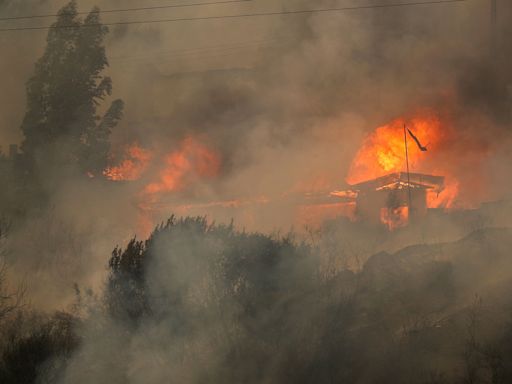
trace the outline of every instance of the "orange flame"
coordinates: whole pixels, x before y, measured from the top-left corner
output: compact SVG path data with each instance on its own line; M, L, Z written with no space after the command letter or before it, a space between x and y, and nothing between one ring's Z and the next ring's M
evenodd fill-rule
M179 149L165 156L164 167L159 174L159 180L149 184L144 188L144 193L152 195L167 192L179 191L190 184L191 182L200 178L211 178L215 176L219 173L221 163L219 156L204 145L190 137L182 142Z
M129 146L125 151L124 158L119 165L107 167L102 174L108 179L114 181L131 181L140 180L144 183L141 191L137 196L137 205L139 209L138 230L139 234L148 235L158 219L154 215L154 205L167 193L178 192L191 187L194 183L204 179L216 177L219 173L221 165L220 156L195 138L189 137L181 142L178 148L162 156L157 153L142 148L136 143Z
M108 167L103 171L103 175L108 179L114 181L131 181L139 179L147 168L151 160L152 156L150 152L142 148L136 143L135 143L128 147L125 155L125 159L117 166Z
M381 208L380 217L382 223L387 226L390 231L392 231L396 229L404 226L408 223L409 215L409 207L400 206L402 207L390 208Z
M374 132L367 136L352 163L346 180L349 184L354 184L388 174L388 173L404 171L406 166L403 124L417 136L424 146L428 146L428 152L421 152L414 142L408 136L409 166L416 171L420 171L422 162L426 156L435 151L437 146L443 135L439 118L433 114L425 116L416 117L408 121L403 118L395 119L391 123L377 128Z
M147 235L158 220L158 212L155 211L155 205L160 202L164 195L181 191L191 187L195 183L204 179L209 179L213 178L219 174L221 165L220 156L215 152L194 138L188 137L182 141L178 149L165 155L156 179L145 186L138 197L139 201L138 205L140 210L139 225L139 232L143 235Z
M442 192L438 194L434 192L427 193L427 207L432 208L454 208L457 198L459 195L459 181L449 176L447 176L445 183L445 187Z
M429 149L423 153L409 135L407 136L410 171L445 176L445 189L438 194L429 191L427 198L427 207L432 208L442 207L449 208L453 207L459 192L459 182L443 161L445 155L442 148L453 135L453 127L442 122L438 115L429 111L423 111L411 119L401 118L395 119L390 123L379 127L365 138L362 146L357 153L350 167L346 181L350 184L354 184L379 177L394 172L402 172L406 170L406 165L404 135L404 125L413 132L423 145ZM399 217L405 216L400 212ZM385 218L382 222L389 222ZM390 227L397 227L393 223Z

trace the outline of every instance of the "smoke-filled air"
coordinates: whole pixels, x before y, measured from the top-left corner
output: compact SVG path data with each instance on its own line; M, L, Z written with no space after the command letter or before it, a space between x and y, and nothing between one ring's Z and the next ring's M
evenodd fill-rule
M203 384L512 384L512 30L512 2L505 0L0 0L0 384Z

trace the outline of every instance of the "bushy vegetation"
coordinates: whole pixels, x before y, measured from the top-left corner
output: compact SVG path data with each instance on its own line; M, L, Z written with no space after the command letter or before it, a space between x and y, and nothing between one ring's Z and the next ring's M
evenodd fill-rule
M2 357L0 368L0 382L7 384L26 384L40 382L57 382L59 373L67 360L78 345L78 335L75 329L77 320L72 315L65 313L57 313L51 316L23 311L19 311L17 315L2 324L2 339L4 343L1 349Z
M482 277L511 267L508 255L509 231L488 230L474 234L459 242L443 245L445 258L439 258L438 246L412 247L392 255L383 253L372 256L360 271L353 272L343 269L326 274L318 258L318 248L295 242L292 237L274 238L260 234L235 231L233 226L209 224L204 218L173 218L158 227L146 241L132 239L125 248L116 247L110 257L108 277L101 295L77 291L77 304L72 314L38 315L23 309L3 322L0 376L5 383L58 382L103 382L262 383L508 383L512 379L510 301L500 294L512 285L508 274L499 287L470 283L474 276ZM484 248L492 264L482 261ZM473 292L477 289L485 294L475 297Z

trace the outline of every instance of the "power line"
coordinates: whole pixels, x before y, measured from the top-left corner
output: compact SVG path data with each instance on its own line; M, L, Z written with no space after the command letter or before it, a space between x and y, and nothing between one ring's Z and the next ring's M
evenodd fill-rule
M156 6L143 7L133 8L113 9L101 10L96 13L111 13L130 12L145 11L165 9L176 8L192 7L199 6L216 5L249 2L254 0L223 0L225 1L203 2L199 3L183 4L179 4ZM62 13L59 13L55 14L50 14L32 15L20 16L4 17L0 18L0 21L22 20L29 19L56 17L62 15ZM76 15L82 15L92 13L90 12L77 12ZM65 15L67 13L63 13Z
M265 12L230 15L209 16L199 17L192 17L168 19L112 22L108 23L100 23L76 25L58 25L35 27L5 28L0 30L0 32L15 31L36 30L69 29L87 27L130 25L165 23L188 21L213 20L242 18L285 15L310 14L317 13L338 12L352 10L387 8L393 8L407 6L415 6L441 4L458 3L465 2L468 0L432 0L430 1L421 1L405 3L401 3L374 5L343 7L306 10Z

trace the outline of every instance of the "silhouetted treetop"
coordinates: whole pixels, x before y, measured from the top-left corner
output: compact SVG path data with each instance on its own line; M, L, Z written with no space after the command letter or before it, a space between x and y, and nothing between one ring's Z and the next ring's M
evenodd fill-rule
M83 20L78 16L76 1L71 1L59 11L57 20L53 25L60 28L51 28L48 33L46 49L42 57L37 61L33 75L27 84L27 110L21 127L25 137L22 147L24 153L34 160L57 165L61 164L74 165L81 171L97 173L105 167L109 148L109 135L122 116L123 103L120 99L112 102L104 115L100 116L97 110L106 97L112 94L112 79L102 73L108 65L104 43L108 28L100 23L99 8L94 8Z

